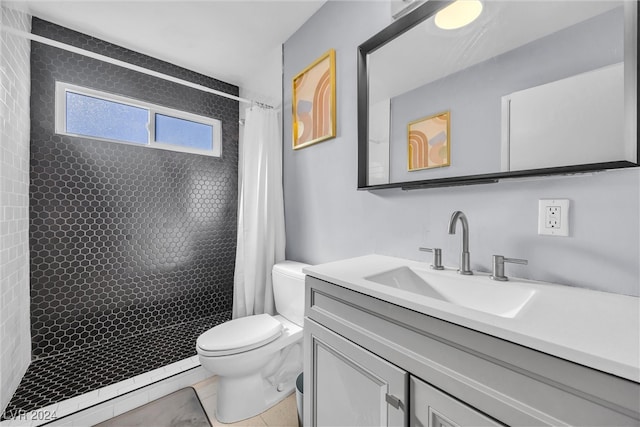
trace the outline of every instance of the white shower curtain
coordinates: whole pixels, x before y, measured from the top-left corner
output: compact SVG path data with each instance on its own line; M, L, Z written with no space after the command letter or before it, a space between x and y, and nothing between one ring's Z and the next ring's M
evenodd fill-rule
M244 135L239 152L239 194L237 247L234 279L233 318L264 313L274 314L275 310L274 305L271 271L274 263L284 260L285 248L284 209L282 175L282 144L277 111L254 106L246 110Z

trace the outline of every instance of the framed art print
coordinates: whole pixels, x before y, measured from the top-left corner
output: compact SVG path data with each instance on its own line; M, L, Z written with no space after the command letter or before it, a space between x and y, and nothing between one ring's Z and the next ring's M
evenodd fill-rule
M448 166L450 165L450 112L446 111L419 119L408 124L408 171L413 171Z
M292 95L293 127L292 131L293 139L293 149L299 149L332 138L336 137L336 89L335 66L335 50L331 49L294 77L292 82L293 90Z

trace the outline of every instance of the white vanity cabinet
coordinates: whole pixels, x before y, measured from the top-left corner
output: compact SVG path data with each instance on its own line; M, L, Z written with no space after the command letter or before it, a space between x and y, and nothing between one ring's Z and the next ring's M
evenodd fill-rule
M363 426L406 425L442 427L483 426L553 426L564 425L587 426L640 426L640 383L581 365L413 310L313 277L310 272L306 278L305 344L304 426Z

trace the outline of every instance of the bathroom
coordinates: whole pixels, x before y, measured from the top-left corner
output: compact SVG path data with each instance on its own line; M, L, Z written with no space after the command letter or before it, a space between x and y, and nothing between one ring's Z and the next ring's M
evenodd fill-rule
M2 186L2 337L1 403L5 409L31 361L40 360L72 342L71 351L120 342L120 354L127 353L131 343L120 340L169 327L175 333L159 348L180 350L171 343L182 342L191 356L185 362L173 362L171 350L164 354L174 370L150 379L157 391L141 393L132 378L116 378L126 383L114 391L111 404L85 409L85 425L105 421L104 414L114 416L114 407L123 412L162 396L172 388L187 387L211 377L199 366L192 337L232 317L238 197L238 143L244 126L238 125L249 105L213 95L189 97L185 88L147 78L135 80L136 72L114 71L115 64L84 68L69 65L80 61L73 53L56 54L59 49L33 41L29 52L23 40L2 35L2 61L21 61L22 69L11 62L11 71L17 74L8 89L3 82L3 98L19 96L28 101L3 130ZM4 9L12 5L19 9L25 4L3 3L3 24L88 49L93 43L103 54L280 108L286 259L314 265L373 254L418 261L428 266L433 256L418 250L419 247L441 248L444 266L459 266L460 236L448 234L449 219L454 211L464 212L468 220L471 269L478 272L492 272L492 254L528 260L528 265L510 264L505 268L509 276L636 298L640 294L640 172L637 168L514 178L484 185L468 185L403 190L400 188L359 191L358 47L394 21L391 11L397 1L354 1L302 2L296 24L287 23L289 32L269 52L252 52L264 67L241 71L252 77L238 85L233 74L196 75L187 64L167 63L162 48L137 54L134 33L128 42L116 28L110 36L106 27L94 26L94 31L66 24L62 17L31 12L36 17L32 23ZM58 136L42 128L53 127L51 95L43 82L59 73L78 84L95 80L107 91L111 75L114 81L125 80L130 97L159 93L148 102L175 104L222 121L223 147L221 175L213 175L211 166L220 160L183 153L173 156L161 150L125 150L126 155L107 144L83 152L65 153ZM292 149L292 79L324 53L334 48L336 66L336 136L301 149ZM100 236L92 227L105 211L95 210L90 198L58 208L47 201L65 191L63 183L70 179L52 169L75 170L87 195L126 184L131 194L118 194L119 200L104 200L104 206L121 206L105 213L112 218L129 215L146 217L132 233L120 235L115 227L114 239L102 244L82 241L84 231ZM79 242L68 242L98 255L85 259L50 260L53 225L79 214ZM570 201L568 237L538 235L539 199L566 199ZM144 350L125 358L138 376L145 374ZM189 206L191 196L201 210L190 216L171 211L170 206ZM112 270L78 269L72 264L93 261ZM22 141L13 154L4 151L6 137ZM115 247L129 247L125 260L109 257ZM47 330L46 320L63 322L59 336ZM116 40L134 53L94 39ZM153 265L154 275L138 273L140 265ZM181 30L200 38L195 24ZM69 320L77 311L91 323ZM274 24L254 24L259 31L268 32ZM118 301L127 300L129 311L119 312ZM121 374L96 369L96 377ZM21 40L19 57L15 47L4 44ZM67 166L46 164L76 159ZM117 11L100 10L99 14L118 16ZM54 149L61 160L48 160ZM33 99L34 86L42 100ZM86 392L85 404L96 390ZM54 278L60 283L54 287L47 284ZM181 264L199 263L187 270ZM60 426L73 417L59 418ZM83 172L84 163L95 176ZM34 381L47 382L46 374ZM127 393L126 399L117 397L118 392ZM134 279L132 287L122 277ZM150 343L163 339L149 336Z

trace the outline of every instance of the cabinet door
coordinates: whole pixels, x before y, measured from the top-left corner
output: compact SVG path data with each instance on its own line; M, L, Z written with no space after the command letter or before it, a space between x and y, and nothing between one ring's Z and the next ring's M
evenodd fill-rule
M406 426L406 398L408 373L312 321L305 320L305 339L307 363L305 367L305 426Z
M411 426L422 427L457 427L472 426L476 427L485 426L502 427L504 425L433 387L427 383L412 376L410 380L411 411L410 416L411 422Z

